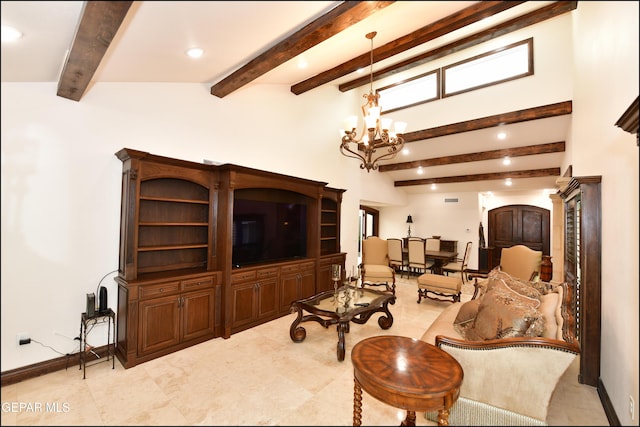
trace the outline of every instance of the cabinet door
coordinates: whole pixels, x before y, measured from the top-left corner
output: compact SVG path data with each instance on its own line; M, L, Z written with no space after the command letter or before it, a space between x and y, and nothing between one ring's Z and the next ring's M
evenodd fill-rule
M310 266L303 266L300 275L300 289L301 293L298 298L306 298L314 295L316 286L315 283L315 270L312 265Z
M139 302L139 329L138 352L141 355L151 353L180 343L180 295L175 295Z
M283 274L281 278L281 290L280 307L281 311L289 310L291 303L299 298L299 284L300 280L298 272Z
M182 318L182 340L188 340L207 335L213 335L214 331L214 289L184 293L181 300Z
M319 293L324 291L333 290L334 286L332 279L331 264L338 264L342 266L343 271L345 271L345 254L339 254L334 256L328 257L322 257L319 262L317 278L316 284L316 288L315 292Z
M256 318L256 282L254 281L232 285L232 299L233 303L232 310L232 328L236 328L250 323Z
M260 319L274 315L278 312L278 284L276 278L270 278L266 279L263 279L256 284L257 300L257 319Z

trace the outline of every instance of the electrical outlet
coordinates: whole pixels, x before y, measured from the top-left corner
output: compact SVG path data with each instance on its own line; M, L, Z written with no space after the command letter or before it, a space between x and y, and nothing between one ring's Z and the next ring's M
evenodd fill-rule
M635 418L635 404L633 396L629 395L629 411L632 422Z
M30 341L30 339L29 334L25 333L18 333L17 336L17 341L16 341L18 346L23 345L24 342L26 341Z

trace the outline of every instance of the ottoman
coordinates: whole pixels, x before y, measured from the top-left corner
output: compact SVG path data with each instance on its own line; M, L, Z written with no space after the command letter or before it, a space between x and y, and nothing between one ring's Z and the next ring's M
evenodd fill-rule
M423 297L439 301L460 302L461 295L462 281L461 276L448 276L426 273L421 275L417 278L418 288L418 303L420 303ZM440 297L451 298L451 300L438 298L438 297L429 296L428 293L434 294Z

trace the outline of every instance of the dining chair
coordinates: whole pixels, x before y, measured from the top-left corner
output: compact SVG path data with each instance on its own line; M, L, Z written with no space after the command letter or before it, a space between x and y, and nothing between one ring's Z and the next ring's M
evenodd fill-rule
M468 266L468 262L471 250L472 242L468 241L466 245L465 251L462 259L458 258L453 262L450 262L443 266L443 271L447 276L451 273L460 273L462 277L462 283L465 284L466 283L465 274L467 270Z
M410 237L408 243L408 269L409 273L413 269L419 272L425 273L434 266L434 261L428 261L425 253L426 247L426 240L421 238Z
M425 241L425 246L426 250L433 251L440 251L440 239L432 238L426 238Z
M398 238L388 238L387 241L388 245L389 265L395 269L399 269L401 278L406 265L408 272L408 258L403 253L403 243L402 239Z
M382 239L377 236L370 236L362 241L362 253L361 276L362 288L366 285L381 286L385 286L386 290L392 292L395 296L395 270L389 265L388 244L386 239Z

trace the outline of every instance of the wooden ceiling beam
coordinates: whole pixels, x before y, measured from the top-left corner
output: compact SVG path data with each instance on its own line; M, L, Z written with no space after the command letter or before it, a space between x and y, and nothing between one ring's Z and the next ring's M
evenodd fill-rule
M470 175L466 175L443 177L438 177L412 180L394 181L394 187L402 187L420 185L440 184L464 182L492 180L499 180L508 178L517 179L556 176L560 177L560 168L544 168L546 169L524 170L520 171L502 172Z
M83 7L80 20L68 55L66 59L58 82L57 95L78 102L84 94L90 83L92 78L112 41L126 16L133 1L86 1Z
M501 125L510 124L564 115L572 113L572 100L562 102L499 114L476 119L432 128L415 131L404 134L405 143L439 137L454 134L494 127Z
M577 6L577 1L559 1L528 13L469 36L397 63L373 73L373 80L376 81L385 78L457 52L477 45L492 39L555 17L574 10ZM338 85L339 90L343 92L368 84L371 80L371 76L367 75Z
M516 157L545 154L561 152L565 152L565 142L554 142L520 147L495 150L434 158L384 165L379 165L379 172L388 172L426 167L438 166L497 159L507 157Z
M292 35L256 57L243 66L212 86L210 93L215 96L222 98L305 51L349 27L372 15L376 12L394 3L394 1L345 1L324 15L308 24Z
M525 1L481 1L424 27L373 50L373 63L377 62L393 56L476 22L523 3ZM291 87L291 92L298 95L370 65L371 61L371 52L367 52L333 68L325 71L315 76L296 84Z

